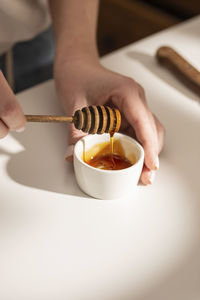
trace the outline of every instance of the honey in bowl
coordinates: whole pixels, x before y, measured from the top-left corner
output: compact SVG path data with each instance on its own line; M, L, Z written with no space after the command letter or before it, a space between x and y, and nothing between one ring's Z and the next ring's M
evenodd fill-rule
M97 155L93 158L92 158L86 163L89 165L96 168L106 170L119 170L127 168L131 166L132 165L130 161L124 157L114 154L113 154L112 158L110 154L107 154L107 155L100 156L102 155Z
M136 158L133 153L130 158L125 156L125 152L121 144L119 139L114 139L114 137L111 137L110 142L109 141L101 143L95 145L90 149L86 152L83 153L83 158L84 162L93 167L104 170L119 170L127 168L131 166L136 163Z

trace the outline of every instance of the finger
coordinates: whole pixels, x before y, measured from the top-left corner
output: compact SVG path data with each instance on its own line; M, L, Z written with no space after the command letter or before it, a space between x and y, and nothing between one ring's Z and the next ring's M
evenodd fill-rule
M162 151L164 143L165 134L165 130L163 126L157 118L158 117L154 116L157 133L158 141L158 153L160 153Z
M78 140L85 136L86 134L81 131L76 129L73 124L69 124L68 137L68 144L67 151L65 157L66 160L70 162L74 161L73 160L73 156L74 146Z
M144 166L140 177L140 181L145 185L149 185L153 184L154 180L155 180L156 172L156 171L149 170L144 164Z
M67 161L72 163L73 161L74 147L74 145L68 145L67 150L65 156L65 158Z
M8 133L9 131L8 127L0 120L0 139L4 138Z
M14 94L8 84L2 72L0 70L0 85L1 89L0 98L0 117L1 119L9 129L10 130L18 130L18 131L25 127L26 121L26 119L20 106Z
M65 154L65 159L69 162L73 162L74 145L75 145L78 140L82 138L85 134L81 131L76 129L74 125L75 124L69 124L68 129L68 145L66 155ZM82 107L86 106L86 102L84 99L82 102L80 98L73 102L73 103L67 110L70 115L74 115L75 111L82 108Z
M67 161L72 162L73 160L73 152L75 143L84 136L87 135L83 132L75 128L74 124L69 124L68 129L68 145L66 153L65 158ZM74 115L75 111L81 109L86 106L88 105L87 101L85 97L81 95L72 95L70 101L66 101L68 100L66 98L64 102L63 100L63 106L65 110L65 112L69 115ZM74 99L73 103L72 101L71 103L71 99Z
M126 107L126 115L127 119L131 125L134 129L138 140L142 145L144 149L145 155L144 161L146 166L151 170L156 170L158 167L158 146L157 133L155 128L155 124L153 123L151 118L150 116L150 112L144 103L139 100L134 101L134 106L132 101L130 99L127 106Z
M144 161L146 166L151 170L156 170L158 167L158 142L157 133L156 129L155 122L151 113L147 106L145 96L144 89L138 84L133 81L130 81L130 84L123 89L123 96L122 92L114 97L113 96L113 100L114 104L118 106L129 123L135 131L138 140L142 145L144 149L145 155Z

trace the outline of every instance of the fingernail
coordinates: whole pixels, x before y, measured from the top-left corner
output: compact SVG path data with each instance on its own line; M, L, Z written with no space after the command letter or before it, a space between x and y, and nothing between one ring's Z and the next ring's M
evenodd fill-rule
M67 160L72 156L73 156L74 149L74 145L69 145L66 152L65 157L66 161Z
M155 164L155 170L158 170L159 168L159 160L158 156L157 156Z
M25 127L22 127L16 130L15 131L19 133L24 131L25 129Z
M155 176L156 172L155 171L151 171L150 175L149 176L148 182L149 184L153 184L154 180L155 180Z

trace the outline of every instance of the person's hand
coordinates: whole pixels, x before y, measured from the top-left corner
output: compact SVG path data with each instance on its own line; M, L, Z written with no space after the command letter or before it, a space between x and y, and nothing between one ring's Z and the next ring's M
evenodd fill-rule
M140 178L143 184L151 184L154 178L155 172L159 167L159 161L158 156L163 147L164 135L164 128L155 116L150 112L145 99L144 89L136 82L132 79L112 72L101 66L98 62L79 59L75 59L65 64L55 65L55 78L58 96L67 115L73 115L76 110L89 105L109 105L118 108L122 115L122 123L120 131L137 139L143 146L145 153L144 165L142 174ZM67 159L71 161L73 150L73 146L77 140L84 136L83 132L78 130L72 125L70 125L69 131L68 144Z
M0 69L0 139L6 136L10 130L19 132L24 130L26 122L26 120L22 110L14 94L8 84Z

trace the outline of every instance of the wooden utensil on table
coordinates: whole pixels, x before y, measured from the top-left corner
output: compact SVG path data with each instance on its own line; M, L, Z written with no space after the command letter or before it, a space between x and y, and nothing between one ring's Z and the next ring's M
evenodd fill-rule
M156 53L156 57L159 62L160 63L166 67L176 75L182 82L199 95L200 95L200 72L184 58L172 48L167 46L163 46L158 49Z
M68 122L73 123L76 128L90 134L99 134L108 133L112 134L118 131L120 127L121 123L121 115L118 109L114 108L111 108L107 106L88 106L90 107L85 107L75 112L74 116L70 117L64 116L40 115L27 115L25 116L28 122Z

